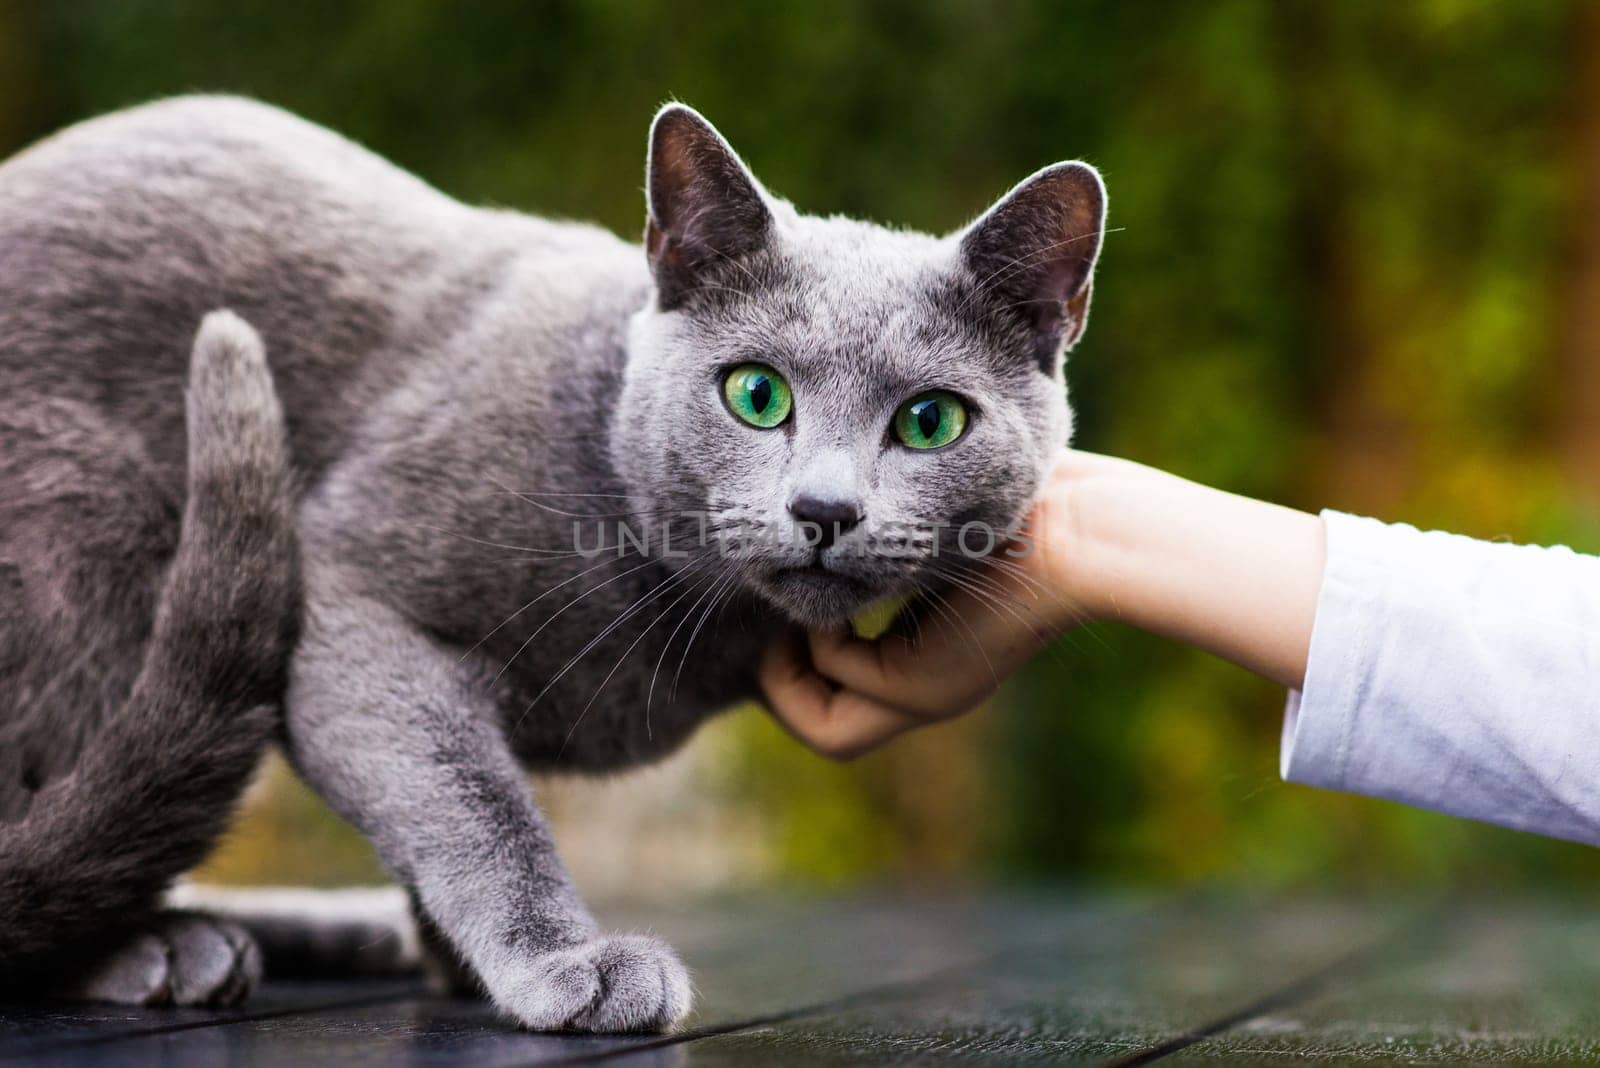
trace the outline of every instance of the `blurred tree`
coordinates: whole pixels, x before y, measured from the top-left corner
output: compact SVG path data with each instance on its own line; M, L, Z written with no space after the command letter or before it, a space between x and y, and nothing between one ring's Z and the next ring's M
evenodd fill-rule
M1600 524L1574 488L1600 488L1600 122L1600 16L1585 2L1220 0L1211 4L962 0L679 5L618 0L207 3L202 0L0 0L0 153L76 118L168 93L202 89L253 93L345 132L455 195L639 231L644 125L661 100L681 97L715 119L769 185L810 211L847 212L938 231L959 226L1020 177L1053 159L1084 157L1104 170L1112 218L1088 336L1068 366L1082 444L1302 507L1334 506L1468 532L1600 547ZM1119 628L1094 626L1070 635L981 715L842 769L815 761L756 715L720 723L707 786L733 811L761 813L780 874L822 881L974 867L1016 876L1311 883L1586 880L1600 867L1595 852L1277 783L1275 738L1282 693L1216 661ZM369 872L370 858L291 791L220 862L227 871L259 877L287 838L310 839L346 873Z
M1574 179L1571 234L1560 347L1555 364L1555 434L1564 472L1592 508L1600 504L1600 106L1600 5L1579 4L1574 13L1571 43L1576 71L1566 117L1571 130Z
M0 0L0 146L20 145L39 135L44 129L43 98L46 88L38 70L43 49L36 8L26 0Z

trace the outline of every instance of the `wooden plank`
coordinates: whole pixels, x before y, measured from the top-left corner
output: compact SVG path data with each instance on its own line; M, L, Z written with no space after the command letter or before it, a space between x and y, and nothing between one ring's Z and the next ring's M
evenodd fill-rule
M1218 903L986 895L930 898L891 896L827 900L747 901L608 918L622 928L651 927L680 946L695 972L702 1005L687 1034L663 1038L528 1035L508 1027L483 1003L420 997L414 987L330 984L271 986L244 1011L224 1014L96 1008L7 1012L0 1030L0 1060L59 1065L269 1063L358 1067L370 1063L521 1065L683 1057L714 1065L778 1062L844 1064L955 1059L1008 1064L1030 1060L1079 1061L1139 1057L1180 1039L1179 1058L1230 1055L1266 1038L1282 1046L1255 1051L1265 1057L1289 1051L1293 1040L1315 1050L1313 1025L1293 1035L1261 1031L1261 1023L1298 1010L1315 991L1295 985L1357 948L1384 940L1398 913L1332 903L1267 907ZM1271 1001L1288 988L1295 995L1279 1006Z
M630 1040L606 1037L531 1035L510 1027L485 1002L420 996L354 1006L318 1008L278 1016L238 1018L200 1027L150 1032L109 1041L57 1046L25 1055L28 1063L46 1066L233 1065L326 1065L356 1068L402 1063L421 1066L465 1064L490 1067L544 1062L621 1048Z
M1183 1051L1173 1061L1364 1064L1380 1061L1414 1064L1477 1063L1592 1063L1600 1060L1600 920L1585 904L1546 902L1479 904L1455 909L1441 922L1435 952L1406 956L1351 983L1331 988L1302 1004L1265 1013Z
M702 1005L694 1025L702 1030L738 1029L756 1020L950 975L992 957L1000 947L1025 946L1047 928L1058 936L1111 942L1118 916L1133 915L1137 906L1127 902L1065 905L1057 900L962 898L917 901L889 897L831 901L768 901L653 914L655 928L678 945L696 970ZM28 1050L34 1063L86 1065L280 1062L350 1066L399 1060L417 1064L528 1064L580 1059L658 1046L657 1039L528 1035L510 1028L482 1003L418 997L413 992L332 986L347 999L330 1001L322 989L269 987L243 1012L144 1011L96 1007L52 1010L35 1017L49 1022L32 1028ZM638 929L640 916L610 916L615 926ZM353 988L366 996L348 1004Z
M701 997L700 1026L717 1026L852 997L855 993L923 983L987 966L996 956L1044 946L1071 945L1110 948L1125 932L1140 927L1151 914L1151 906L1136 898L1086 900L1052 896L994 895L901 897L881 895L828 902L798 900L784 904L734 909L714 936L701 943L685 943Z
M980 1063L1093 1062L1137 1057L1291 987L1312 991L1303 981L1343 962L1359 972L1362 948L1384 942L1397 918L1379 911L1325 904L1258 908L1198 903L1187 906L1105 919L1090 933L1069 928L1056 939L1050 914L1030 916L1017 925L1033 935L1033 947L1003 954L977 969L953 973L946 984L882 990L818 1012L693 1041L691 1051L695 1064L739 1065L775 1062L838 1065L955 1060Z
M232 1009L148 1008L94 1004L43 1004L0 1007L0 1061L55 1048L112 1042L145 1034L219 1026L250 1019L269 1019L312 1011L338 1011L415 995L420 987L415 980L373 983L320 982L265 986L243 1006Z

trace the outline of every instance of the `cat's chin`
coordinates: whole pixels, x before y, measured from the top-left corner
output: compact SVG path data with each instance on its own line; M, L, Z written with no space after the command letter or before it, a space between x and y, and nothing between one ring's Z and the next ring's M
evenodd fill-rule
M881 598L883 591L851 577L816 566L780 569L770 574L762 583L766 596L796 623L806 626L825 627L848 621L855 612Z

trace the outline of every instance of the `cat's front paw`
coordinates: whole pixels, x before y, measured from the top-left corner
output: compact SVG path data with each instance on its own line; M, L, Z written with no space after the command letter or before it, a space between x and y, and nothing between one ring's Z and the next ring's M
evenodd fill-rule
M530 960L515 981L491 992L499 1005L516 1016L528 1029L549 1031L562 1030L607 1033L671 1030L690 1010L692 995L688 972L670 947L656 938L638 935L599 936L579 945L542 954Z

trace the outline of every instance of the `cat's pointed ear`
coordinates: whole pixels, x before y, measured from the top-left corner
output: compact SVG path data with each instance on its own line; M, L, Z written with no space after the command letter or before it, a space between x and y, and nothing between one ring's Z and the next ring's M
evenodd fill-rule
M758 182L714 127L693 109L675 102L660 109L651 127L647 168L647 214L646 247L663 308L675 306L710 270L759 248L768 238L774 219Z
M1025 179L965 230L961 237L961 253L975 290L973 306L986 306L1023 324L1033 332L1034 355L1047 373L1053 372L1059 355L1078 340L1086 325L1093 271L1102 242L1106 204L1105 188L1097 171L1088 164L1074 161L1054 164Z

